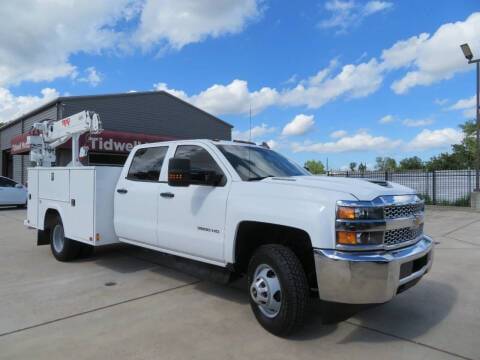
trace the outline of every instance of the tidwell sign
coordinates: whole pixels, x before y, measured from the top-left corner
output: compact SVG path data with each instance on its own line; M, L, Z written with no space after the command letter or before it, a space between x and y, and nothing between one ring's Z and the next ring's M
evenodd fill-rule
M105 139L102 137L92 137L87 141L87 145L91 151L108 152L122 152L120 153L130 152L135 146L143 143L142 141L136 140L129 142L119 140L115 140L114 138Z
M102 133L95 135L90 135L86 134L81 136L80 141L80 146L87 145L91 152L125 153L130 152L135 146L140 144L172 140L174 140L173 137L158 135L153 135L138 133L123 132L117 131L104 130ZM24 154L30 152L30 147L27 143L27 137L30 133L24 133L14 137L11 141L11 154ZM67 142L58 148L71 148L71 141Z

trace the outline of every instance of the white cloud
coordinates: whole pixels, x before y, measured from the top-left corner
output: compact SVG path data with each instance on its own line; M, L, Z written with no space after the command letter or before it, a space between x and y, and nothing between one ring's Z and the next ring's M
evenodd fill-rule
M28 96L16 96L7 89L5 88L0 88L0 123L12 120L47 102L59 97L57 90L50 88L44 88L41 92L41 96L26 95Z
M266 87L255 90L249 90L247 81L237 79L228 84L216 84L195 95L187 95L184 91L171 89L164 83L156 84L157 89L164 89L216 115L229 114L248 114L250 105L254 114L258 113L271 106L304 106L308 108L315 109L340 98L347 99L365 97L377 91L380 87L387 73L394 70L407 69L408 71L402 79L393 83L392 88L397 93L403 93L413 86L429 84L452 76L457 71L468 70L457 44L471 39L477 28L480 32L480 13L475 13L462 22L442 25L432 36L425 33L402 40L382 52L381 61L374 58L358 64L347 64L338 69L338 61L334 58L328 66L319 70L315 75L303 80L294 79L298 85L281 89ZM357 6L353 1L331 1L329 8L347 9ZM449 45L445 54L439 48L449 39L456 44L453 48ZM378 121L383 124L394 121L393 116L387 115ZM480 49L480 37L471 44L477 44ZM465 116L471 116L472 109L466 111ZM445 60L446 56L454 60Z
M442 106L447 104L449 100L447 99L438 99L438 98L434 100L434 102L437 106L438 105Z
M246 130L242 132L241 131L233 130L232 134L232 138L238 140L243 140L247 141L257 139L262 137L267 134L274 132L276 130L274 127L270 127L266 124L264 123L258 126L252 127L251 132L250 130Z
M434 120L430 118L425 118L427 119L404 119L402 123L406 126L409 127L422 127L430 125L434 123Z
M458 100L456 103L449 107L450 110L463 110L468 109L473 107L474 108L476 104L476 95L473 95L473 96L469 98L463 99Z
M378 12L386 10L392 7L394 5L390 2L384 1L370 1L364 6L363 11L366 17L367 16Z
M290 123L286 124L282 131L282 135L287 136L291 136L302 135L310 131L313 127L315 123L313 115L298 114Z
M464 117L469 118L475 118L476 96L471 96L473 97L458 100L457 102L448 108L448 110L462 110Z
M316 143L305 143L301 144L297 143L292 144L292 150L295 152L305 152L328 153L336 153L352 151L379 151L396 148L401 144L401 140L395 140L381 136L374 136L364 131L363 131L351 136L346 136L341 138L334 142Z
M463 133L459 130L452 128L443 128L445 129L432 130L424 129L408 143L406 149L411 150L420 150L436 148L441 148L446 147L450 145L460 143L463 138Z
M242 31L249 22L258 18L262 12L259 0L181 0L110 0L94 1L72 0L65 1L51 0L26 0L22 1L3 1L0 10L0 86L7 86L25 81L51 81L57 78L78 75L76 67L70 60L71 55L80 53L99 54L107 52L133 52L139 46L148 49L154 46L167 47L178 49L188 44L201 41L209 37L213 38ZM98 83L94 73L88 75L85 79L93 85ZM128 23L121 31L118 24L122 22Z
M188 101L189 101L189 98L187 94L182 90L178 90L169 88L167 84L163 82L158 82L160 83L155 83L153 86L155 91L165 91L183 100Z
M379 121L380 124L385 124L392 123L395 119L393 115L388 114L388 115L383 116Z
M321 21L318 25L322 28L337 28L339 33L345 32L349 27L358 25L364 18L379 12L387 10L393 6L392 2L384 1L370 1L365 4L359 4L353 0L344 1L342 0L330 0L325 3L325 9L330 13L330 17Z
M423 44L428 38L430 34L424 33L417 36L413 36L406 40L401 40L397 42L391 47L382 51L382 55L383 65L386 69L396 69L411 65L417 58L419 53L419 50Z
M383 80L383 76L376 60L372 58L369 62L356 65L350 64L343 66L340 72L334 76L330 76L332 70L332 66L322 70L315 76L291 89L288 89L281 92L280 104L291 106L298 106L303 105L312 108L317 108L342 96L353 98L365 97L374 92L379 88Z
M71 76L75 71L75 66L70 63L69 58L72 54L82 52L98 54L107 49L113 49L122 41L123 35L115 30L114 26L116 22L129 16L133 0L115 0L93 1L72 0L68 1L46 1L26 0L24 1L3 1L1 7L0 38L0 86L6 86L24 81L50 81L60 77Z
M179 49L188 44L199 42L208 37L216 38L225 34L233 34L241 32L248 22L260 17L261 11L257 0L181 0L146 0L140 19L140 24L135 36L137 41L144 46L148 47L155 44L167 44L175 49Z
M339 130L332 132L330 135L330 137L335 139L337 138L341 138L346 136L347 134L348 133L344 130Z
M88 83L90 86L95 87L100 84L103 78L103 74L102 74L95 69L95 67L89 67L85 69L85 74L83 77L77 78L77 81L82 82Z
M463 138L463 133L459 130L452 128L446 128L442 129L432 130L424 129L409 141L381 136L375 136L369 133L365 130L359 130L356 134L344 136L335 141L329 142L312 142L307 140L302 143L291 143L292 152L336 153L347 152L370 151L381 153L401 149L404 151L422 151L430 149L436 149L447 148L454 144L460 143Z
M164 90L204 110L216 115L227 114L248 114L251 106L252 115L254 115L262 111L266 108L276 103L279 95L275 89L264 87L257 91L250 92L246 81L235 79L230 84L224 85L216 84L197 94L190 96L181 90L170 89L167 84L163 83L154 84L155 90Z
M478 34L480 31L480 13L474 13L465 20L441 25L433 35L423 34L405 41L398 42L391 48L384 51L383 55L386 65L391 67L406 66L411 65L411 70L406 73L403 77L392 84L392 88L396 93L401 94L406 93L410 88L421 85L426 86L453 77L455 73L468 70L474 68L467 64L466 60L460 50L459 45L463 43L469 43L473 49L480 49L480 38ZM401 59L398 62L395 57Z
M331 61L329 65L310 78L302 81L296 87L279 90L268 87L264 87L254 91L249 90L247 81L236 79L227 85L215 84L197 94L189 95L184 91L171 88L165 83L154 83L154 89L167 91L176 96L215 115L236 114L248 114L251 106L252 114L256 114L273 105L288 106L305 106L309 108L318 108L340 97L353 98L364 97L376 91L381 85L383 78L381 71L376 60L372 59L367 63L363 63L356 65L350 64L343 66L339 73L332 75L332 71L336 66L336 60Z

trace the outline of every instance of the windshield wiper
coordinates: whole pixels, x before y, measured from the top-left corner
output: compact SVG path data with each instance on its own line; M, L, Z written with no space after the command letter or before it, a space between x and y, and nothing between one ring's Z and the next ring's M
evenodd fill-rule
M270 177L274 177L274 175L268 175L264 176L261 176L248 178L247 181L259 181Z

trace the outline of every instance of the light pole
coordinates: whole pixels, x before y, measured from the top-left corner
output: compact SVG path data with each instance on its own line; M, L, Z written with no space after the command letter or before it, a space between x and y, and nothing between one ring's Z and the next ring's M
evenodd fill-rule
M475 110L476 118L476 123L477 127L476 132L476 162L475 166L476 172L475 192L480 193L480 115L479 111L480 103L480 59L473 59L473 54L468 44L466 43L460 46L465 57L468 61L468 64L476 64L476 81L476 106ZM475 203L472 201L472 205ZM477 201L478 206L478 198Z

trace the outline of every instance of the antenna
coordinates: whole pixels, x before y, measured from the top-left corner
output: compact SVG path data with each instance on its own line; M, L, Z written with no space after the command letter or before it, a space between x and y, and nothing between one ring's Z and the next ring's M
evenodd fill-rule
M250 102L249 113L249 141L251 142L252 138L251 140L252 134L252 123L251 108L251 104Z
M251 104L250 102L249 111L249 142L251 142L252 132L252 127L251 108ZM251 149L249 145L248 147L248 162L249 178L251 178Z

